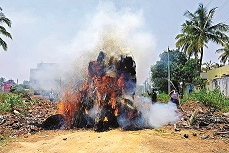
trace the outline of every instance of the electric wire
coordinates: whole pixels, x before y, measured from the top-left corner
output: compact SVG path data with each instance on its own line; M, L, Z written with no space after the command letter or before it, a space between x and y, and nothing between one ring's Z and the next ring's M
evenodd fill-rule
M210 0L206 6L207 7L213 0Z
M227 5L229 1L227 0L225 0L220 7L219 6L217 12L215 12L215 16L217 14Z
M218 8L214 15L216 17L217 16L218 17L223 15L219 15L219 12L223 10L223 9L229 2L228 0L225 0L221 5L216 8ZM228 18L224 21L222 22L224 23L229 20L229 18ZM212 0L206 5L208 5L214 0Z

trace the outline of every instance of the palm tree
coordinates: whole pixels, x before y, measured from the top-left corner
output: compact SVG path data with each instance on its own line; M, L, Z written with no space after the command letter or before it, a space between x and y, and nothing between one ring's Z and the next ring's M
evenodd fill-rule
M6 17L2 11L2 9L0 6L0 34L1 34L12 39L12 37L10 33L4 28L5 27L1 25L5 24L9 27L11 27L11 21ZM2 46L3 50L6 51L7 49L7 44L0 36L0 46Z
M220 55L218 59L220 59L220 63L221 61L225 66L225 63L229 61L229 44L227 43L223 46L225 47L217 50L216 49L216 53L223 53L221 54Z
M198 56L198 52L195 50L198 50L196 46L193 44L196 42L194 42L196 38L195 39L195 35L192 35L192 33L190 28L191 27L186 24L188 23L184 23L182 26L182 29L183 33L177 35L176 38L177 39L178 39L176 43L176 46L182 50L183 50L186 55L188 59L189 60L194 54L194 56L197 63L199 58Z
M206 72L213 69L218 68L221 66L217 63L211 61L211 60L208 62L206 62L202 64L203 68L202 66L202 71Z
M207 47L208 42L212 41L212 42L223 45L229 38L226 34L229 30L229 25L227 25L223 23L213 24L213 17L216 10L216 8L212 8L208 13L207 7L203 7L203 4L199 4L199 8L193 13L186 11L184 15L190 19L186 20L184 24L182 24L182 33L177 35L176 38L177 39L176 46L185 52L188 56L195 55L195 58L199 65L199 72L201 71L202 59L203 59L204 47Z

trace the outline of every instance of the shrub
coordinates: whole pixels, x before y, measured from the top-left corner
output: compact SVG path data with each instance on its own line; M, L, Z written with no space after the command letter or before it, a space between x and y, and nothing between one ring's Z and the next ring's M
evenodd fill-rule
M216 89L212 91L208 91L205 89L201 90L198 92L194 92L185 100L191 100L198 101L202 103L213 111L221 111L225 112L229 111L229 100L217 87Z
M0 112L12 112L14 109L18 108L22 108L22 109L26 108L26 104L24 103L23 102L21 95L14 94L10 93L6 94L5 92L5 94L1 94L0 99L1 99L0 108Z
M169 95L165 93L161 93L157 95L157 101L164 102L168 102L170 99Z

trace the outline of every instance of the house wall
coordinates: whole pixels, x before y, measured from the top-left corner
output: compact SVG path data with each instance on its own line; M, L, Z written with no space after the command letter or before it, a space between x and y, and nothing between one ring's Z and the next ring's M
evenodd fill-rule
M3 91L5 92L9 92L12 86L13 86L17 83L14 82L14 80L9 80L3 83Z
M213 90L218 87L220 88L221 92L225 94L227 96L229 96L229 65L224 66L219 68L216 68L212 70L209 70L207 73L207 89L212 90Z

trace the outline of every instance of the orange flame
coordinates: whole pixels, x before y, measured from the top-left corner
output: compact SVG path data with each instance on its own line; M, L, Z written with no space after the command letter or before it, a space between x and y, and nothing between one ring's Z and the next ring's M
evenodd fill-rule
M117 116L118 116L118 109L117 107L114 111L114 115Z
M105 108L105 106L109 105L109 112L113 111L113 115L118 116L119 112L119 101L123 105L127 105L131 110L133 106L129 106L125 103L116 98L119 97L126 92L123 90L126 88L125 85L126 82L124 78L124 68L127 69L126 67L120 69L116 68L118 64L118 61L112 57L108 63L99 61L94 61L89 63L88 72L89 74L88 79L82 87L78 92L72 92L71 90L67 90L61 100L58 104L58 113L62 114L65 118L67 122L69 128L71 125L73 119L76 112L81 108L84 114L88 114L91 107L96 105L99 112L101 108ZM93 98L93 106L83 106L86 105L90 98ZM106 121L110 120L109 116L103 116L104 118L100 120ZM129 116L135 115L133 111L129 112ZM129 66L129 63L125 64L122 66Z
M71 122L75 114L75 111L78 110L79 110L80 106L81 105L79 105L82 99L82 97L83 91L87 90L88 86L83 86L82 89L82 91L77 93L74 93L69 90L65 91L64 95L61 100L57 105L58 110L57 113L62 114L64 117L67 123L67 127L70 128Z

